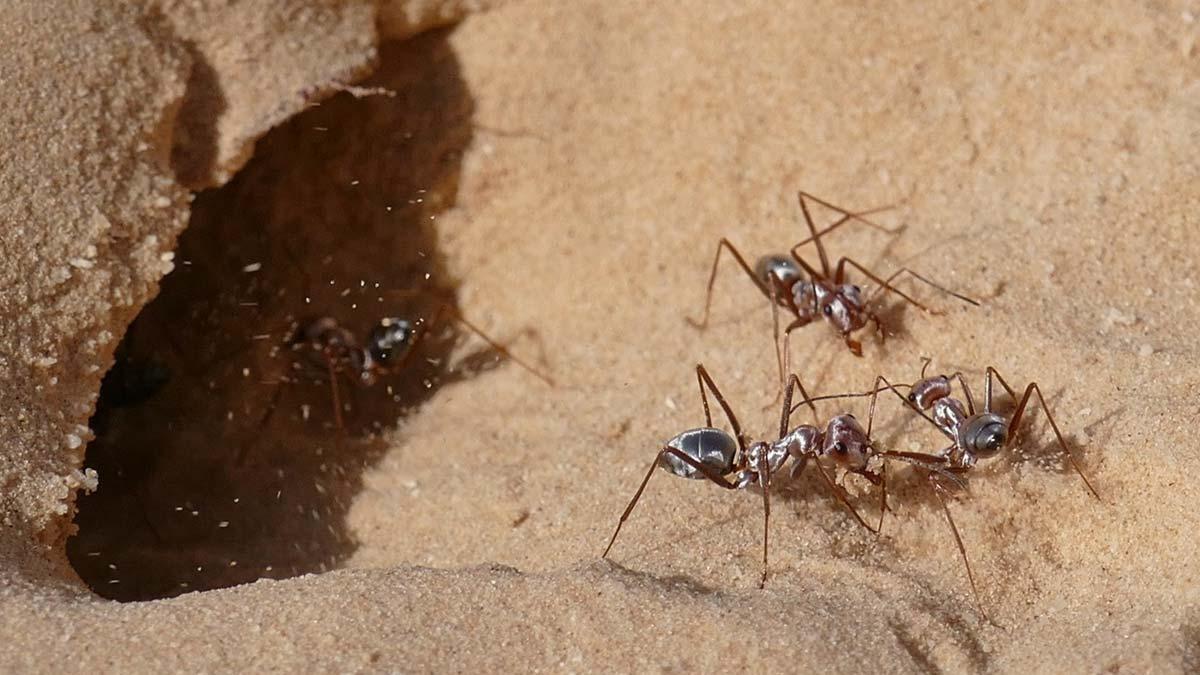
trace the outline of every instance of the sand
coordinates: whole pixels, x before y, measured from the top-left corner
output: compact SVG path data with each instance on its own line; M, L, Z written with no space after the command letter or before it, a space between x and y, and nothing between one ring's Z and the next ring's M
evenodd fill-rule
M782 13L773 3L9 3L0 9L0 662L5 670L812 670L838 671L1176 672L1200 669L1194 384L1200 380L1195 256L1200 252L1200 7L1052 3L852 8L830 2ZM1101 500L1064 464L1039 413L1019 452L981 465L952 506L993 624L981 619L938 504L912 472L896 471L893 509L879 537L858 528L814 476L773 491L771 579L758 587L762 500L657 474L608 561L598 556L658 446L702 422L694 364L704 362L751 434L770 435L778 414L768 305L732 267L718 277L713 323L701 333L684 321L700 312L711 254L723 235L751 256L786 249L803 235L794 193L800 188L854 208L896 204L878 218L903 236L847 228L827 243L885 272L907 264L983 301L977 309L913 284L909 289L946 313L937 317L890 304L885 316L895 334L853 358L825 325L797 331L792 357L804 380L822 393L866 388L878 372L909 382L928 358L981 384L984 368L1039 382ZM311 296L323 309L364 326L372 318L339 285L381 279L396 287L429 271L438 287L457 287L456 307L533 360L542 356L558 381L552 389L512 363L494 364L478 343L435 347L458 370L396 404L377 388L355 392L356 413L346 434L330 430L327 391L287 389L284 413L260 427L270 354L248 347L229 359L195 353L196 374L178 375L161 399L108 429L156 418L181 443L120 476L85 457L87 426L116 345L170 268L207 268L205 280L235 277L201 308L210 316L247 288L265 301L248 313L219 312L218 319L177 319L169 336L217 328L231 346L299 311L296 287L336 277L335 289ZM71 564L66 555L80 486L136 489L132 510L100 511L72 545L86 557L125 556L104 578ZM887 406L879 439L897 449L932 449L938 439ZM229 501L222 513L203 508L188 528L163 513L171 497ZM163 599L115 603L96 578ZM209 282L163 281L164 308ZM151 523L160 540L120 539L134 530L116 516ZM194 343L159 348L182 374ZM875 492L846 480L856 504L873 514ZM204 560L194 587L178 587L187 561ZM263 262L262 282L247 282L238 263ZM276 243L294 242L301 264L287 267ZM79 550L79 541L120 542L123 549ZM286 509L264 506L286 487Z

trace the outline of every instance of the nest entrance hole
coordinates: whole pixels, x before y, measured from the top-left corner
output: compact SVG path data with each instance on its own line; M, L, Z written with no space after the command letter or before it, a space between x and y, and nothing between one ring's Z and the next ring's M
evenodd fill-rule
M344 521L365 472L385 451L377 435L434 393L439 385L487 366L495 355L476 353L465 368L449 367L458 334L447 324L424 337L404 369L368 387L340 377L344 426L336 425L328 373L299 357L287 344L301 322L326 315L362 338L384 315L428 320L442 302L455 296L437 251L435 215L455 203L462 154L471 140L473 103L444 30L383 47L379 71L363 85L396 93L358 98L342 93L298 115L260 140L254 158L225 186L199 194L177 248L174 271L163 280L160 293L130 325L104 384L92 426L98 436L88 447L85 465L99 471L100 488L78 500L77 534L68 541L68 556L76 572L100 596L125 601L152 599L246 583L261 578L282 578L337 568L357 547Z

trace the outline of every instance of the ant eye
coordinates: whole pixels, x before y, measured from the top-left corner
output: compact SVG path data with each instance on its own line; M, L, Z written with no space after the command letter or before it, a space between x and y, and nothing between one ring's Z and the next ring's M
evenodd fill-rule
M843 442L839 441L834 446L834 451L840 454L844 454L848 451L846 446Z
M916 402L916 397L917 399L915 392L910 392L907 397L910 402Z
M822 311L825 316L831 316L833 312L832 305L827 304L823 306Z

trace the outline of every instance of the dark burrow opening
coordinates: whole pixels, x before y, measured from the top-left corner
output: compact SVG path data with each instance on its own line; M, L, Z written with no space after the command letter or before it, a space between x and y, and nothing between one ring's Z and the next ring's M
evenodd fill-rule
M77 573L98 595L123 601L151 599L336 568L357 546L344 521L364 475L386 449L376 436L450 380L465 377L497 362L492 349L456 348L463 334L452 322L429 322L444 300L453 308L454 285L448 281L438 254L434 216L455 203L462 154L471 140L473 104L443 30L382 48L379 72L363 85L395 91L358 98L344 93L307 110L259 140L254 157L228 185L197 195L189 225L178 242L174 271L163 280L160 293L130 325L103 386L84 465L99 472L99 490L78 500L77 534L68 541L68 556ZM429 329L402 368L367 386L350 371L336 375L343 424L338 425L327 359L287 344L303 321L328 315L362 340L384 315L422 320Z

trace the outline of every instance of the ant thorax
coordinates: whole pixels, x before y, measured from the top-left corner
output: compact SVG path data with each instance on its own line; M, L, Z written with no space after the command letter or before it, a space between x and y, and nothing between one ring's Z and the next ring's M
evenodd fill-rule
M822 438L821 432L817 427L805 424L797 427L788 432L785 436L775 441L774 445L785 450L790 455L797 460L803 456L814 456L820 451Z
M962 403L957 398L945 397L936 400L931 407L931 415L935 423L941 428L953 435L957 435L961 426L968 419L968 414Z
M772 442L774 443L756 442L747 450L746 473L753 474L755 480L752 482L757 482L760 464L765 461L768 472L773 475L780 469L789 456L788 446L780 441Z

